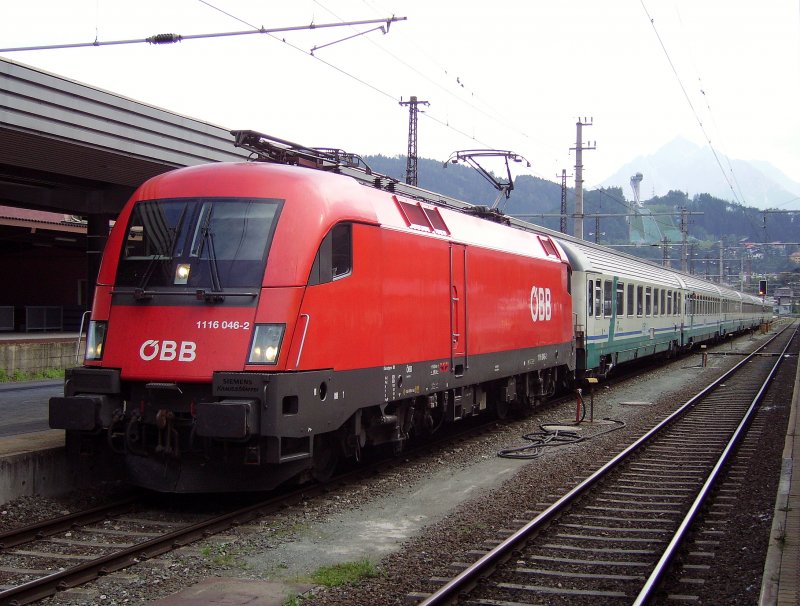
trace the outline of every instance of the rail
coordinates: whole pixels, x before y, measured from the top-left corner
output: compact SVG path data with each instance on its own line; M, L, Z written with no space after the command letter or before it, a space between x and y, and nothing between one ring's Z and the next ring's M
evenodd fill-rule
M490 573L554 520L574 505L575 501L604 479L622 463L645 446L665 428L684 415L713 391L724 383L752 360L762 358L758 354L790 327L787 326L768 341L702 390L620 453L517 531L511 535L429 596L420 602L418 606L438 606L454 603L461 594L477 584L479 580ZM655 578L648 580L647 593L640 599L647 600L674 555L691 521L680 524L679 531L681 536L670 543L670 554L664 558L653 572ZM724 450L725 456L729 455L750 419L742 421L736 431L736 435ZM714 477L702 491L703 496L707 495L723 464L719 462L714 468ZM748 410L755 410L766 388L767 380ZM769 381L773 376L778 364L784 359L785 349L769 374ZM691 509L692 519L700 505L696 502ZM636 604L647 603L642 601Z
M0 604L21 605L45 598L63 590L89 582L101 576L133 565L140 561L152 558L268 514L277 512L317 495L326 493L328 489L325 484L310 484L279 493L240 508L163 534L117 551L0 591ZM141 508L142 497L135 494L108 505L52 519L0 534L0 552L24 543L41 540L65 530L74 530L82 525L89 525L98 520L108 519L115 515L123 515L132 508ZM492 424L482 424L477 426L455 431L435 441L405 451L406 456L426 456L431 450L485 431ZM342 473L331 480L339 483L348 481L362 482L365 477L372 477L379 469L392 468L396 465L392 457L360 468Z
M790 338L775 362L745 414L698 494L654 569L651 573L632 606L642 606L651 600L660 582L674 558L690 527L720 476L723 468L730 459L735 448L743 437L779 367L787 355L792 339ZM796 327L795 333L799 332Z

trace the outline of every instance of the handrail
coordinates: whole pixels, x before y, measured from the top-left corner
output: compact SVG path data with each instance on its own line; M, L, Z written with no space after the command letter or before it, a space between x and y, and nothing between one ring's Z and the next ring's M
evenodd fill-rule
M310 315L305 313L301 313L299 317L303 318L303 316L306 320L301 340L295 365L295 369L299 368L301 356L303 351L305 341L307 332L310 322Z
M87 315L91 313L91 310L88 310L83 313L81 317L81 321L79 329L78 338L76 344L75 363L79 364L80 351L80 347L83 333L83 329L85 321Z

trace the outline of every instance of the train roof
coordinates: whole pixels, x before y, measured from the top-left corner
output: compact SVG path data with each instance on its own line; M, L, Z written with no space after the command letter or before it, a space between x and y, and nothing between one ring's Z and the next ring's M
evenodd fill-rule
M616 275L624 275L630 278L661 284L666 287L686 289L694 292L759 303L761 299L726 286L712 283L678 270L664 267L654 262L533 224L484 206L475 205L441 194L403 183L396 179L373 172L360 157L335 149L307 147L250 130L231 131L235 138L235 145L250 150L253 154L252 159L285 164L292 164L340 174L351 177L363 185L466 213L522 230L549 237L560 244L574 271L593 271Z

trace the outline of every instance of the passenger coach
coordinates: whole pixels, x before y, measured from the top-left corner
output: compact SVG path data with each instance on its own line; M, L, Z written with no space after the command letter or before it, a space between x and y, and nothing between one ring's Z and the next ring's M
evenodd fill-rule
M614 366L640 358L660 354L669 357L700 342L711 341L757 326L766 320L765 309L760 299L697 278L611 249L565 237L560 240L568 256L573 272L572 281L578 369L588 375L605 376Z

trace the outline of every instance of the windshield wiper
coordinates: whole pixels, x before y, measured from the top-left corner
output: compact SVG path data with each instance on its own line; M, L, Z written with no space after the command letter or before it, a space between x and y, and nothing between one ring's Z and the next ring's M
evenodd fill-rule
M157 261L166 259L171 260L174 256L174 251L183 223L186 214L187 206L184 206L178 219L176 227L167 229L172 233L166 247L168 254L165 258L163 254L154 254L150 260L138 287L135 291L135 300L144 300L152 298L152 293L147 293L146 288L154 272Z
M198 256L202 255L203 249L207 244L207 256L209 264L211 279L212 292L208 292L202 289L196 291L197 298L209 302L220 302L224 300L224 296L222 293L222 288L219 276L219 271L214 244L213 232L210 227L210 223L212 212L208 212L205 218L205 222L201 229L201 244Z

